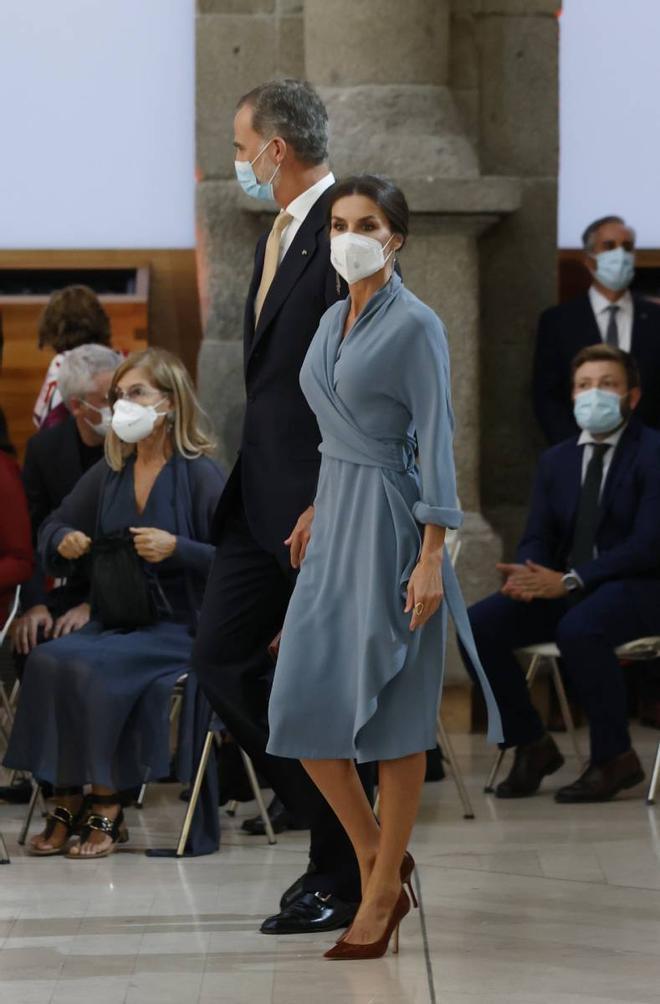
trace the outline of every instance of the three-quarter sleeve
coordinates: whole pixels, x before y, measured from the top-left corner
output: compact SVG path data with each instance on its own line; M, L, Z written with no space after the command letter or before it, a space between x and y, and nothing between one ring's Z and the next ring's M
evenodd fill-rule
M457 504L456 478L453 451L453 434L454 422L451 401L450 368L446 334L440 320L429 310L414 326L410 337L405 340L405 351L400 361L404 401L411 415L418 442L418 463L421 485L420 498L413 507L413 516L420 524L433 524L453 529L457 528L463 523L463 516Z

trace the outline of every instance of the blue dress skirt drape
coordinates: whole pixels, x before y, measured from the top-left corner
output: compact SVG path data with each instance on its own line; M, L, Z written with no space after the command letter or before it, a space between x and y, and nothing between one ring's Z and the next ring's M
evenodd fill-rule
M286 616L269 707L269 753L290 758L348 758L363 762L396 758L433 748L436 741L436 720L442 682L448 614L452 616L460 637L472 657L488 706L490 741L502 741L499 711L477 655L458 581L446 555L443 564L444 603L426 625L412 634L409 629L411 615L404 612L408 580L418 560L424 523L457 529L463 520L458 509L452 443L453 425L447 340L438 317L410 293L396 274L371 299L343 340L349 301L336 303L323 317L301 370L301 387L320 425L322 460L310 542Z

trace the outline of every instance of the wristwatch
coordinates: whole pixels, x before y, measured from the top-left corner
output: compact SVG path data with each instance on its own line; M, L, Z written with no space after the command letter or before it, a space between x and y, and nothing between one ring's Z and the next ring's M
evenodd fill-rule
M562 576L562 581L568 593L572 593L583 588L581 580L575 572L571 571Z

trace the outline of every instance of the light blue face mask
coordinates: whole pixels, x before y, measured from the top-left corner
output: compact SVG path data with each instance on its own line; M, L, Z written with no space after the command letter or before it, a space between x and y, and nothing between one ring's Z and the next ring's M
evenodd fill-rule
M635 269L635 255L621 247L617 247L594 255L597 266L594 277L605 287L613 291L619 291L628 287L634 275Z
M603 434L611 432L619 426L623 420L621 407L622 399L617 393L595 388L578 393L574 401L574 416L577 423L580 428L593 434Z
M274 195L273 182L281 166L277 166L268 182L259 182L256 176L253 165L265 151L273 139L267 141L252 161L234 161L236 177L243 190L248 196L265 201L274 201Z

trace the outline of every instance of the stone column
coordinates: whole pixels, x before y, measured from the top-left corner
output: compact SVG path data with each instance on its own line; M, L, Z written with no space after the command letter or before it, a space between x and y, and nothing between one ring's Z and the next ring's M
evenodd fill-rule
M364 171L387 174L401 185L409 200L413 216L410 242L400 258L406 284L438 313L448 327L452 366L452 384L457 432L455 446L460 502L468 515L462 561L466 566L471 552L480 554L482 573L477 575L477 561L466 587L469 596L483 595L493 580L489 568L499 556L499 543L480 515L479 276L478 237L512 207L510 191L504 192L497 179L481 178L478 157L448 85L450 66L450 5L448 0L409 0L405 4L392 0L333 0L305 0L305 72L326 101L331 121L333 167L339 175ZM466 538L476 532L479 548L472 547Z

